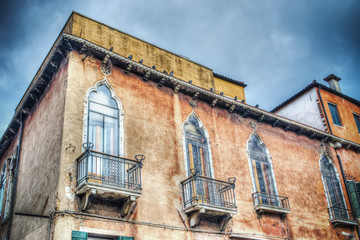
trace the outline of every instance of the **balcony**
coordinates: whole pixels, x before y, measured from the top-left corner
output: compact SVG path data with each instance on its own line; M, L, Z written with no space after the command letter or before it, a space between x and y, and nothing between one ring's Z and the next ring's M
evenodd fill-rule
M330 222L335 226L339 225L346 226L357 226L358 224L356 220L354 218L353 212L349 209L340 208L334 207L330 207L332 208L328 208Z
M270 194L260 192L256 192L252 194L253 203L255 211L259 213L270 213L282 215L286 215L286 214L290 213L290 207L288 199L288 197Z
M190 226L193 227L198 225L201 217L209 217L218 222L220 226L220 230L223 230L228 222L237 211L234 188L235 190L235 178L229 178L229 182L214 179L193 174L193 175L181 182L183 195L184 212L190 216Z
M89 207L91 198L95 197L105 200L122 202L121 203L125 208L121 215L126 215L129 208L141 194L141 174L142 162L146 157L143 155L135 155L136 160L132 160L88 149L77 158L77 181L76 194L81 197L81 207L83 211Z

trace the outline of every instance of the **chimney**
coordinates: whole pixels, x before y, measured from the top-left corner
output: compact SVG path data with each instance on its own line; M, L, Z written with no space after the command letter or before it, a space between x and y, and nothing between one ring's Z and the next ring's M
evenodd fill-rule
M341 92L341 90L338 82L342 79L333 74L331 74L325 78L323 79L327 82L328 82L330 88L339 92Z

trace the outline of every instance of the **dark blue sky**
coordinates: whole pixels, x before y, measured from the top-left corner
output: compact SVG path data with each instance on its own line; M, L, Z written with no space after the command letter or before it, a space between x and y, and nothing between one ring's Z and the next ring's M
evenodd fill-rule
M225 1L211 0L115 0L100 1L96 0L78 1L74 0L52 1L25 1L12 0L0 2L0 108L2 113L0 120L0 134L4 131L13 116L14 110L72 11L75 11L156 45L189 58L212 69L217 73L248 83L245 91L247 102L252 105L259 104L261 109L270 110L309 84L313 79L326 84L322 79L332 73L342 78L340 85L343 93L357 99L360 99L360 0L303 0L299 1L277 0L229 0Z

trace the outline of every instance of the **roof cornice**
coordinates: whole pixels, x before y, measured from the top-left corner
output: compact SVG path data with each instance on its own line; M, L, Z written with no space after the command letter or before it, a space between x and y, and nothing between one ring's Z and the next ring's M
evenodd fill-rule
M25 118L45 90L47 85L50 83L53 75L57 70L63 58L65 58L68 52L75 51L92 56L101 60L106 58L111 61L113 66L123 68L126 74L133 73L141 77L146 81L150 80L156 82L159 87L165 86L173 89L174 92L181 92L192 97L208 103L215 107L226 108L229 112L238 114L245 118L248 117L254 119L259 122L265 123L282 129L286 131L292 131L299 135L303 135L323 142L334 143L341 143L344 148L360 151L360 145L306 125L294 121L235 100L189 83L171 76L129 59L81 38L63 33L56 43L47 60L39 70L40 73L30 86L8 127L0 140L0 156L4 153L19 129L20 123L19 121L21 113Z

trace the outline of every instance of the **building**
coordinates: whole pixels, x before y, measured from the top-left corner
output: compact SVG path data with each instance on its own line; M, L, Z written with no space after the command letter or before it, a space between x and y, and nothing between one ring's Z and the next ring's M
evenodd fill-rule
M8 127L0 140L1 194L1 239L230 239L359 239L358 221L354 215L344 174L360 179L360 144L246 104L244 90L245 84L214 73L210 69L76 13L73 12L20 102Z
M315 81L315 80L305 88L272 110L271 112L297 121L330 133L334 135L351 141L356 143L360 143L360 102L342 93L339 84L340 78L332 74L331 74L324 79L330 85L328 87Z

